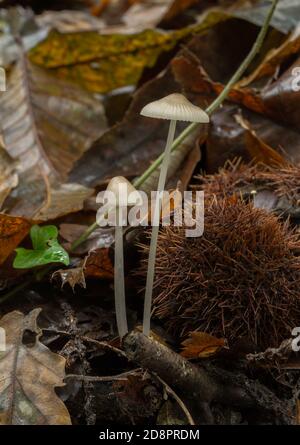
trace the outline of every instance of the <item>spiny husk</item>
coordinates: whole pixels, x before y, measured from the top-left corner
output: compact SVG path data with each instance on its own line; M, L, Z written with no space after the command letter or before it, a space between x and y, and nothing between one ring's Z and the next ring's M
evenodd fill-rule
M276 216L261 209L255 209L252 205L236 198L213 199L206 205L204 236L197 238L186 238L184 228L167 227L162 229L159 236L156 264L156 276L154 301L155 315L161 318L172 333L184 337L188 332L198 330L217 336L225 337L230 341L235 341L241 337L247 337L262 347L278 345L282 339L290 336L292 329L300 324L300 259L295 252L300 251L299 235L290 229L287 222L281 222ZM147 259L145 255L142 272L146 274ZM144 246L147 255L148 246Z
M213 175L199 176L198 179L200 184L195 187L204 190L207 195L228 196L239 193L246 189L268 189L272 191L279 197L285 197L294 205L299 205L300 199L300 167L296 165L289 165L278 167L267 166L263 164L244 164L239 160L231 162L227 162L225 166L217 173Z

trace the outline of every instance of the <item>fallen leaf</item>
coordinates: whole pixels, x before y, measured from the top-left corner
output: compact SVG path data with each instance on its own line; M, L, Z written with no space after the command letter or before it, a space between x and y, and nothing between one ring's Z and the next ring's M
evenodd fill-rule
M114 276L114 268L113 263L109 255L109 248L101 248L103 249L98 249L90 252L85 259L83 268L85 277L88 278L96 278L112 280Z
M51 189L50 192L47 204L38 211L35 215L35 219L39 221L46 221L55 219L71 213L77 212L83 209L85 199L86 199L93 195L94 191L93 189L90 189L78 184L65 183L59 186L59 187Z
M285 33L290 32L294 27L298 25L300 18L300 11L298 2L294 0L280 0L278 3L271 21L271 26ZM242 18L251 22L261 27L270 8L270 3L266 3L262 0L259 0L255 5L251 4L249 7L249 4L239 9L236 9L233 13L236 17Z
M74 163L97 137L107 128L102 104L87 93L83 92L75 86L59 80L51 76L45 71L32 65L26 60L26 56L22 55L21 60L14 68L8 80L7 91L0 95L0 115L2 124L5 147L13 159L19 159L21 172L38 165L46 176L52 175L60 179L65 177ZM24 114L25 118L20 121L19 117Z
M264 78L267 85L268 84L271 76L276 76L276 73L286 61L297 54L300 50L300 26L297 26L295 30L284 41L279 47L272 48L265 56L259 65L254 71L247 76L243 77L237 84L237 86L242 87L248 86L250 84L258 81Z
M114 240L114 228L100 228L95 229L86 241L76 248L75 253L79 255L85 254L91 251L103 248L109 247L113 244ZM86 225L77 224L71 223L73 224L62 223L60 227L59 233L62 238L68 242L63 245L67 251L70 251L72 243L78 239L89 227Z
M143 173L153 160L163 152L165 146L168 127L168 122L162 120L145 118L140 115L140 111L144 105L165 95L181 91L181 86L174 79L170 69L167 69L163 74L147 83L136 92L130 107L122 121L107 132L95 142L74 167L69 177L69 181L80 183L89 187L101 184L108 179L117 175L121 175L131 178ZM189 157L191 151L195 146L196 139L207 132L204 125L202 130L198 130L182 145L181 150L176 150L172 155L172 165L169 171L169 178L174 180L168 184L176 187L177 181L182 179L184 183L196 164L199 157ZM152 185L157 183L159 173L156 171L144 186L150 190L155 190ZM186 127L185 123L178 122L177 128L178 134ZM184 170L186 160L189 164L189 171Z
M293 91L293 69L299 62L295 62L282 76L267 86L260 92L253 88L236 86L229 92L228 101L222 107L214 112L211 118L207 143L206 171L212 172L223 166L227 159L231 159L242 156L246 162L251 160L251 143L253 147L254 140L248 131L238 126L235 120L235 116L242 113L244 119L250 122L251 129L255 132L258 138L270 147L278 151L291 161L297 163L300 159L299 104L299 91ZM190 54L186 52L173 60L172 66L175 77L190 94L198 95L203 100L210 101L224 89L222 83L211 79L205 69L209 66L202 57L198 47L198 38L189 46ZM239 106L227 103L230 101L235 103ZM189 72L189 76L185 76L185 72ZM247 145L250 150L244 150Z
M260 162L266 165L271 165L275 166L280 167L288 166L289 164L285 158L262 140L258 137L256 133L251 127L249 123L240 115L236 115L235 118L237 122L245 130L245 147L249 152L251 156L256 162Z
M2 264L25 237L28 233L32 224L26 219L18 217L15 217L3 214L0 214L0 264Z
M123 14L122 21L126 23L129 26L140 26L141 24L145 27L155 27L161 22L166 22L173 19L178 15L198 1L199 0L169 0L161 1L152 0L145 2L136 2Z
M182 356L189 359L196 358L204 358L209 357L216 354L222 348L226 347L226 341L223 339L217 338L208 334L204 332L190 332L190 338L181 343L184 347L181 353Z
M0 425L64 425L71 424L70 416L64 404L55 393L54 387L64 386L63 380L65 376L65 359L57 354L53 353L39 341L41 332L37 325L37 318L41 309L36 309L25 316L17 311L12 312L1 318L0 325L6 332L6 351L0 353L0 365L2 378L0 384ZM23 340L24 334L29 331L37 336L34 345L27 346Z
M50 32L46 39L30 51L29 56L30 60L39 66L49 68L60 78L71 80L89 91L104 93L127 85L136 85L146 67L153 67L161 53L171 51L178 42L194 33L199 33L204 31L215 23L228 18L224 13L215 11L204 16L201 22L195 25L170 32L148 29L135 34L106 34L95 32L78 32L61 34L55 31Z
M8 81L7 91L0 96L0 116L2 123L5 147L12 159L18 161L17 170L19 177L19 184L4 204L6 211L11 214L18 216L34 217L39 213L52 206L48 211L49 214L55 212L59 214L63 211L61 206L58 210L55 201L59 189L59 196L69 200L69 207L74 207L74 200L81 187L65 185L60 188L60 184L65 178L74 163L98 136L102 134L107 125L102 104L88 93L81 91L78 87L56 79L40 68L31 65L23 54L20 60L13 69ZM46 215L40 215L44 220ZM85 194L90 193L81 189ZM24 119L19 118L24 115Z
M0 142L0 210L5 199L9 194L11 190L17 186L18 182L18 175L16 171L16 164L1 145Z
M34 219L34 217L49 201L50 185L45 175L43 175L39 168L34 167L23 172L17 171L19 180L17 186L12 190L3 203L3 207L7 213L13 216L17 216Z
M53 11L48 10L38 15L35 19L39 27L44 30L49 30L54 29L60 33L64 33L89 31L103 30L106 26L105 22L92 16L88 12L75 10L71 11L67 10Z
M84 267L80 266L72 268L68 269L60 269L54 272L52 275L51 279L60 279L61 283L61 288L62 288L66 285L64 284L69 284L71 287L74 292L74 290L76 285L78 285L84 288L86 288L85 276L84 273L83 268Z
M44 39L47 34L47 29L40 29L36 21L36 17L30 8L24 8L20 6L4 9L3 0L0 3L1 7L0 12L1 29L0 40L0 66L7 68L12 63L19 59L19 48L14 36L18 34L23 46L26 51L35 46L40 41Z

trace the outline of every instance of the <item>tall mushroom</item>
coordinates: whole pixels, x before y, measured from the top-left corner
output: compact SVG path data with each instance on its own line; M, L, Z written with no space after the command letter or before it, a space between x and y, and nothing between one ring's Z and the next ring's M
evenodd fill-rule
M115 211L115 248L114 271L115 308L116 314L117 327L120 338L122 338L128 331L126 311L125 289L124 272L123 241L123 228L124 222L123 213L125 209L136 204L140 198L140 194L128 180L121 176L111 178L106 190L114 194L114 199L110 208Z
M141 114L147 117L170 120L169 131L163 159L161 166L153 218L154 224L153 223L149 255L144 305L143 328L143 333L148 336L150 332L150 324L153 286L154 282L156 253L159 228L159 223L162 201L162 193L164 190L167 177L167 173L172 149L172 144L175 136L176 124L177 120L182 121L202 123L209 123L209 116L202 109L194 105L186 98L181 94L176 93L167 96L159 100L150 103L142 109Z

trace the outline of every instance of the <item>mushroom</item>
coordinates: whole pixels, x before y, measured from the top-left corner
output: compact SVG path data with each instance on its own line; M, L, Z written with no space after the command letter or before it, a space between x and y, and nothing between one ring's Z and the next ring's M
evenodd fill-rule
M115 248L114 271L115 310L116 314L117 327L120 338L122 338L128 331L126 311L125 291L124 272L123 241L123 217L124 211L127 207L135 205L140 200L140 194L128 180L121 176L111 178L106 190L114 194L114 199L110 208L115 211Z
M194 105L185 97L181 94L176 93L167 96L159 100L150 103L142 109L141 114L147 117L170 120L169 131L163 159L161 166L158 184L157 197L155 203L151 240L149 254L144 306L143 327L143 333L148 336L150 332L150 324L153 286L154 282L156 253L159 228L159 221L161 209L162 196L165 186L172 148L172 144L174 139L177 120L182 121L202 123L209 123L209 116L202 109Z

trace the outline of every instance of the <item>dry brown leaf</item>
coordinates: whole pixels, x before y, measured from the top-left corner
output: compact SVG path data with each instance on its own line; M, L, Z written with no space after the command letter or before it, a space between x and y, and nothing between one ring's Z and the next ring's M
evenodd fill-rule
M299 98L300 92L292 91L293 70L299 61L296 61L281 77L258 93L256 89L235 87L230 92L226 103L212 115L209 134L207 142L207 156L205 165L206 171L213 172L223 165L228 158L243 157L248 163L251 159L251 150L245 150L245 146L250 143L250 149L254 141L253 137L235 121L234 117L241 108L243 114L251 124L251 128L256 131L257 137L269 146L282 153L286 153L286 157L293 162L297 163L299 159L300 136L299 131ZM173 60L172 65L175 77L185 87L186 91L197 95L209 103L215 95L220 93L223 89L222 83L211 79L206 72L206 68L199 64L195 57L186 52ZM263 157L267 158L266 149ZM194 44L196 49L197 39ZM189 76L184 75L189 71Z
M87 254L88 252L97 250L98 249L110 247L114 241L114 228L109 227L107 228L102 228L100 227L93 231L93 232L86 241L76 248L75 253L79 255ZM88 228L88 225L74 224L69 224L65 223L60 225L59 233L62 238L68 242L63 244L64 248L70 252L72 243L78 239Z
M165 72L145 84L134 94L132 103L122 121L113 127L97 140L75 165L68 180L90 187L102 184L107 179L120 174L128 178L138 176L163 152L169 124L163 120L145 118L140 115L140 110L148 103L165 95L182 91L179 84L175 82L171 70L167 68ZM168 174L169 178L168 187L176 187L179 179L185 184L192 174L193 170L199 159L194 153L191 158L190 154L194 147L197 140L201 135L201 142L207 135L206 126L202 126L186 139L179 149L173 152ZM159 172L157 169L143 185L143 190L147 191L156 190ZM178 122L178 134L186 127L185 123ZM186 169L188 163L188 172Z
M281 154L277 152L271 147L258 137L255 131L251 127L250 123L243 118L241 114L235 116L235 119L240 126L245 130L245 145L246 149L250 152L251 157L257 162L261 162L266 165L282 167L288 166L289 164L285 158Z
M57 79L44 70L31 65L20 50L21 57L14 67L8 79L7 91L0 95L0 116L3 133L5 148L13 160L18 161L17 170L19 178L19 183L4 203L5 212L18 216L33 217L44 208L56 205L52 201L56 192L53 188L57 189L61 183L65 181L67 175L74 163L97 137L101 135L106 128L106 120L103 106L99 100L74 85ZM73 189L69 195L63 191L68 201L72 201ZM59 214L63 209L54 210Z
M129 26L140 26L141 24L146 27L153 27L157 26L161 22L166 22L174 18L181 13L186 9L196 3L199 0L167 0L159 1L155 0L146 1L136 2L131 6L123 16L123 21Z
M44 174L48 176L52 175L59 178L65 178L73 164L89 146L89 144L101 134L106 127L106 123L103 106L90 95L82 91L77 87L61 81L51 76L45 71L32 65L23 56L14 68L8 81L7 90L0 96L1 113L0 113L6 149L13 159L18 159L23 171L28 170L34 166L39 165ZM27 116L19 121L19 116Z
M6 351L0 354L0 424L5 425L67 425L71 424L70 416L64 404L55 393L55 387L64 386L63 380L65 376L65 359L57 354L53 353L38 340L42 332L37 325L37 318L41 309L35 309L25 316L18 311L14 311L1 318L0 325L6 332ZM23 341L24 333L28 331L36 335L36 340L33 346L26 346Z
M32 224L28 220L23 218L10 216L5 214L0 214L0 264L2 264L28 233Z
M93 189L87 188L81 185L77 184L67 183L68 184L63 184L56 188L50 190L49 199L46 205L35 215L35 219L45 221L52 220L62 216L82 210L84 203L85 199L93 195Z
M191 332L190 337L181 344L185 347L181 353L182 356L189 359L196 358L205 358L214 355L222 348L226 347L226 340L212 336L204 332Z
M17 186L18 182L18 176L16 172L16 164L1 145L1 139L0 142L0 210L5 199L8 195L11 190L12 189Z
M276 72L283 63L287 60L299 53L300 49L300 26L298 26L292 33L278 48L274 48L269 51L264 58L259 66L248 76L243 78L238 82L236 86L241 87L245 87L249 85L253 82L265 78L268 82L272 76L276 74Z
M74 290L76 285L78 285L86 289L86 285L84 273L82 265L79 266L71 269L60 269L54 272L52 275L51 279L55 279L56 278L60 279L61 283L61 288L63 288L65 284L67 284L68 283L71 287L74 292Z
M104 279L113 279L114 275L114 267L112 262L109 256L109 248L101 248L103 249L98 249L91 252L89 254L85 259L84 266L84 273L85 277L90 277Z

